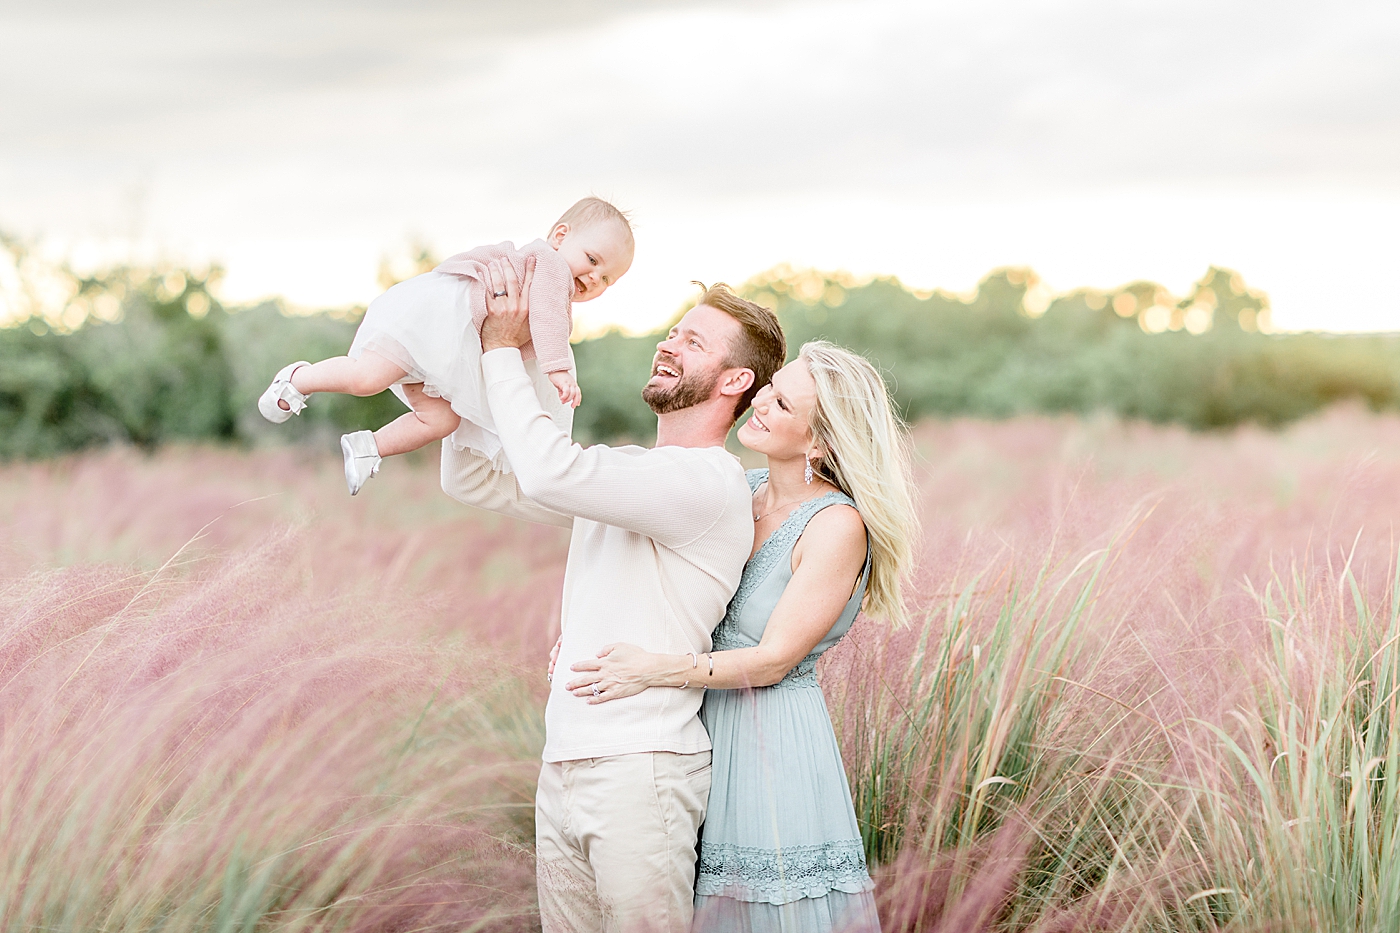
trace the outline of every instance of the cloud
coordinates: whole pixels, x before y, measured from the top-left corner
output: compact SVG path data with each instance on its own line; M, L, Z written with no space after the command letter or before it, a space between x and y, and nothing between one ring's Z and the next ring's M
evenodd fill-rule
M1055 254L1054 224L1012 221L1079 203L1124 215L1140 245L1098 273L1126 278L1194 265L1201 250L1192 242L1218 194L1274 207L1331 192L1348 203L1400 194L1400 6L1372 1L1344 4L1122 0L1016 0L971 4L876 0L749 4L668 2L351 3L242 1L235 3L46 3L0 12L0 79L8 89L0 116L0 223L77 240L139 234L148 245L230 261L230 287L271 288L326 302L370 298L377 253L415 233L450 251L478 242L535 236L575 197L592 190L636 208L644 239L633 280L648 280L642 261L649 247L724 256L732 279L773 258L855 264L876 243L909 239L929 217L955 239L975 226L980 244L965 262L1032 261ZM1249 221L1235 218L1206 238L1224 252L1248 253ZM315 256L316 273L291 282L293 243ZM902 275L944 275L951 267L909 259ZM1373 216L1353 207L1309 217ZM662 302L658 283L643 302ZM1195 216L1171 217L1174 202Z

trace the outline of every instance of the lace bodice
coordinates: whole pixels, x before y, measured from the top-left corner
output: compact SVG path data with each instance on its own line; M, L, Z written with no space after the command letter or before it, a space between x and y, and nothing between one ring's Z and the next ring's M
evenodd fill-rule
M791 577L792 551L812 518L823 509L836 504L856 505L850 497L840 492L831 492L801 503L765 540L746 566L739 586L730 603L724 618L713 634L714 651L756 646L761 639L769 617ZM849 629L864 597L870 566L869 554L856 588L837 621L819 644L774 687L816 687L815 666L817 659ZM768 470L748 470L747 477L752 492L767 480Z

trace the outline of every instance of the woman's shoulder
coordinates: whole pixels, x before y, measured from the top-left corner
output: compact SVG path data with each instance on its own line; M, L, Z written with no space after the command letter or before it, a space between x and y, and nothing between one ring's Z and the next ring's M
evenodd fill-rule
M833 500L806 520L806 525L792 552L792 571L804 566L816 573L838 579L849 573L859 573L869 553L868 539L865 535L865 522L854 507L833 496Z
M831 501L823 505L808 521L807 528L820 528L824 536L845 536L858 537L863 543L865 532L865 524L859 511L848 497L840 494L840 498L833 496Z
M867 545L866 528L862 517L849 498L843 495L839 498L834 496L807 520L799 545L803 551L809 553L816 551L834 556L849 554L853 558L858 556L863 560Z
M770 471L766 468L746 470L745 474L751 492L756 492L759 486L766 482Z

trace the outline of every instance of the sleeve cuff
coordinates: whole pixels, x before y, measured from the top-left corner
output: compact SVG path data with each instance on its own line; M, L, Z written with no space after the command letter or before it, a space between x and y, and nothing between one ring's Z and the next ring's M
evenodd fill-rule
M481 365L484 382L488 385L516 376L526 376L521 351L513 347L501 347L484 353L481 357Z

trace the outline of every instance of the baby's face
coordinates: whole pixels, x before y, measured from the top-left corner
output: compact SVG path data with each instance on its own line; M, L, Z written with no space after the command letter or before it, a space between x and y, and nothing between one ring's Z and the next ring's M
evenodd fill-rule
M567 262L574 277L573 302L589 301L599 296L627 272L632 261L633 250L629 239L620 224L605 221L577 227L559 223L552 232L549 241Z

